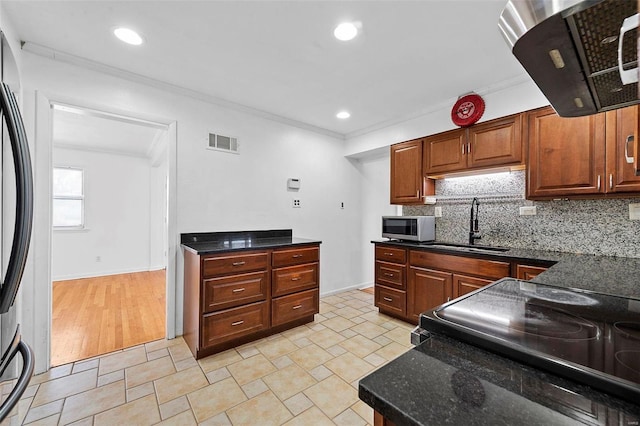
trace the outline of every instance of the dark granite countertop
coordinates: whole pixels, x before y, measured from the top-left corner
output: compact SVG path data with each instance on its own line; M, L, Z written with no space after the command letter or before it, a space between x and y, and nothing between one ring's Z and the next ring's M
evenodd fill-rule
M359 381L359 397L370 406L397 425L531 425L598 424L637 425L640 420L640 406L617 399L588 387L530 367L464 343L432 333L432 337Z
M430 250L444 253L509 261L527 262L532 263L553 264L549 269L536 277L531 281L576 290L583 290L631 298L640 299L640 258L632 258L603 256L511 248L503 252L477 253L470 253L454 248L440 248L432 247L432 243L423 243L389 240L377 240L372 243L382 243L411 249Z
M315 244L319 244L322 242L317 240L293 237L292 230L260 230L258 231L211 232L207 233L193 233L181 234L181 244L184 249L191 251L199 255L212 254L220 252L224 252L257 249L265 249L296 245Z

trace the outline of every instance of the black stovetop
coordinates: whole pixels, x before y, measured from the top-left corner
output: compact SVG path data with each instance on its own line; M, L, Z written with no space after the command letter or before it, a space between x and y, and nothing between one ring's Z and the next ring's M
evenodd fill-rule
M595 293L581 292L507 278L421 315L420 326L426 330L450 336L594 387L634 402L640 400L640 301Z

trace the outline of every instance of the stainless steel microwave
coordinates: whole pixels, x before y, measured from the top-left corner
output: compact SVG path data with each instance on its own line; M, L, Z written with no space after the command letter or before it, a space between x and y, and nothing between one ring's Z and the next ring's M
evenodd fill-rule
M431 241L435 240L435 216L382 216L382 237L393 239L416 241Z

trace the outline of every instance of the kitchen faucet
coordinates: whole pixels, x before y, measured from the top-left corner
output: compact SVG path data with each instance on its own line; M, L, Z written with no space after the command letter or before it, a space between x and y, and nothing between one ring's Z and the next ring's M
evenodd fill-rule
M472 201L470 216L469 240L469 245L473 245L476 239L481 239L479 232L478 215L479 203L478 199L474 197ZM474 215L474 205L475 207L475 218Z

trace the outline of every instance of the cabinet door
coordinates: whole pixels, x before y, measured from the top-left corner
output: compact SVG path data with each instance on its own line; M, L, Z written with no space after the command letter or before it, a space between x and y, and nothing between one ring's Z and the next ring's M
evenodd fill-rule
M475 277L471 277L457 274L453 274L453 297L456 298L490 284L495 281L488 279L484 279Z
M429 137L424 139L424 156L425 172L427 175L447 172L464 170L467 166L466 143L466 129L458 129Z
M468 131L468 140L467 151L468 159L467 163L469 168L523 164L522 134L522 113L510 116L470 127Z
M422 202L422 188L423 184L422 165L422 139L410 141L392 145L390 153L390 171L391 175L390 180L390 204L414 204Z
M516 267L516 278L520 280L524 280L526 281L531 280L541 273L547 270L547 268L534 266L524 265L518 264Z
M407 297L407 317L415 323L418 323L420 313L440 305L448 301L452 296L452 274L440 271L411 267L409 275Z
M527 198L561 198L566 196L596 194L604 192L605 114L601 114L572 118L561 118L549 107L528 113L528 138L529 148L527 182Z
M634 163L638 157L636 147L638 120L638 106L633 106L625 108L607 112L607 140L606 144L607 154L607 192L640 192L640 176L636 176L636 171ZM632 160L632 164L626 161L627 154Z

